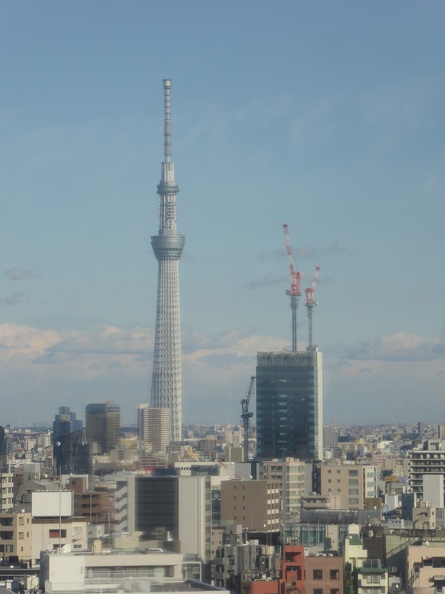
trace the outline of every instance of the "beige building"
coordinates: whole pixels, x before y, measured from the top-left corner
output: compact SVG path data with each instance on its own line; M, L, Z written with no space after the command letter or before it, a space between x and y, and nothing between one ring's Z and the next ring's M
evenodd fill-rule
M6 563L9 556L17 556L20 561L28 561L32 559L31 544L32 532L31 513L23 512L16 513L8 512L0 513L0 556Z
M221 521L239 524L250 530L262 532L277 531L280 527L281 518L280 509L280 483L276 481L260 480L236 480L221 481Z
M301 499L305 491L305 463L295 458L286 458L282 460L271 460L261 462L259 466L259 478L265 480L270 480L277 481L279 485L282 515L282 521L285 522L291 519L297 519L299 515L301 507Z
M168 447L170 440L170 410L166 408L157 408L151 407L147 404L140 404L138 408L138 438L151 448L153 452L165 453Z
M407 586L406 590L408 594L423 594L429 592L443 592L445 588L445 574L443 569L445 565L445 546L441 543L429 543L408 546L406 554L407 561L406 565L407 571L406 580Z
M1 487L0 508L0 513L12 509L13 505L13 485L14 477L13 473L2 473L0 476Z
M377 495L377 467L372 465L336 464L323 464L320 469L320 479L321 495L327 496L335 496L339 499L340 509L365 509L365 498L375 498Z
M322 594L340 594L343 592L344 574L344 561L342 556L322 556L318 555L309 555L305 558L306 592L310 593L315 592L319 592Z

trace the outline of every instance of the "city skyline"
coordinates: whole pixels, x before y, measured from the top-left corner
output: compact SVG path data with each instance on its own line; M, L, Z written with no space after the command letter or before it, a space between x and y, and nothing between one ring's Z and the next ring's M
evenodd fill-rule
M304 289L310 284L315 264L322 267L312 330L324 358L324 422L442 420L445 360L443 299L445 280L441 273L444 159L444 5L436 0L422 6L413 2L337 3L227 3L223 6L197 1L188 6L135 2L123 12L121 2L98 3L4 2L1 9L2 66L6 82L0 96L1 203L0 366L5 421L15 424L51 419L62 404L81 414L88 403L114 400L121 406L123 423L137 422L137 407L150 393L156 305L156 262L150 251L149 236L156 227L155 185L159 177L159 140L162 134L160 83L170 76L175 88L175 161L181 185L180 229L188 239L181 262L181 312L183 331L183 422L240 422L241 404L258 352L292 348L288 268L281 227L287 223ZM299 312L299 349L305 346L307 322L302 299ZM172 44L164 45L165 32L153 24L168 21Z

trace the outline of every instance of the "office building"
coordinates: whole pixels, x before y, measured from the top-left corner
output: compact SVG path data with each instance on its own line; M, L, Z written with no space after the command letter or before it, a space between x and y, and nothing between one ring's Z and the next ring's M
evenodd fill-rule
M91 463L90 444L86 442L85 433L84 429L64 434L58 436L57 440L53 445L54 467L55 474L60 476L63 474L89 474L91 471Z
M83 424L81 420L76 419L76 413L72 412L69 407L63 406L59 408L59 413L55 415L55 419L53 422L53 442L56 442L60 436L73 432L79 431L83 429Z
M316 348L300 352L258 352L257 357L256 380L257 446L257 458L261 460L288 457L293 457L305 461L322 459L323 448L322 439L322 354Z
M143 533L143 538L147 540L168 541L175 541L180 543L180 552L185 555L195 555L204 563L210 562L211 550L211 486L210 477L206 476L135 476L135 529Z
M151 243L158 262L158 282L155 338L151 395L151 407L156 408L168 408L170 412L170 441L181 441L182 408L180 311L179 286L179 274L178 265L185 242L184 236L177 233L176 207L176 198L179 188L175 180L174 165L171 159L170 80L164 80L164 105L165 109L164 130L164 161L162 165L161 180L157 189L159 196L159 226L158 235L152 236Z
M101 454L110 452L112 449L116 448L119 443L120 425L120 407L113 401L108 401L105 403L96 403L87 405L86 410L86 437L87 441L93 448L93 453L97 453Z
M266 480L225 480L221 482L221 522L239 524L251 531L255 531L268 533L278 531L281 523L280 504L280 485L278 481Z

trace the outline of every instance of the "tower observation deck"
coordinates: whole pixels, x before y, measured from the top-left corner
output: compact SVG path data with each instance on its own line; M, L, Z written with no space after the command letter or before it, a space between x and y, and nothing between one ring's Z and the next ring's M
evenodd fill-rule
M161 180L157 188L159 199L159 234L151 237L151 243L158 262L158 280L156 321L151 398L151 406L157 408L168 408L170 412L170 441L177 441L181 440L182 410L180 309L178 264L184 246L185 236L177 234L176 221L176 194L180 191L174 176L174 165L171 159L171 131L170 106L171 80L165 79L164 84L164 159L162 163Z

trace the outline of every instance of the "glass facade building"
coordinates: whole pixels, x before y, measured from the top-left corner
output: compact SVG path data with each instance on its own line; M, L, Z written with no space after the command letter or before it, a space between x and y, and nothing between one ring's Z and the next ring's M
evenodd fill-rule
M258 352L257 357L256 381L257 453L257 459L264 460L278 458L293 457L305 461L322 459L323 450L322 443L322 354L316 349L299 352Z
M115 402L110 400L105 403L96 403L87 405L86 410L86 438L88 443L94 444L97 449L97 453L107 453L118 446L120 435L120 408Z

